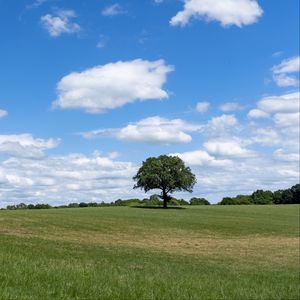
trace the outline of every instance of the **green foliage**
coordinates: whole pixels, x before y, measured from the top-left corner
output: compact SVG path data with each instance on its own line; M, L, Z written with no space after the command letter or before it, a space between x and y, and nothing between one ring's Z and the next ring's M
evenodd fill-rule
M300 204L300 184L295 184L297 185L292 186L291 190L293 195L293 199L292 203L295 204Z
M250 195L239 195L235 197L224 197L219 204L222 205L230 205L253 204L263 205L270 204L300 204L300 184L297 184L288 189L282 190L278 190L274 192L270 191L258 190L254 192Z
M194 197L190 199L190 205L210 205L210 203L207 199L203 198L200 198Z
M120 199L116 200L113 204L116 206L130 206L141 205L142 203L142 201L138 199L133 199L123 200Z
M156 194L154 194L150 196L148 200L148 198L146 198L142 200L142 204L145 206L161 206L163 205L163 201L162 203L160 196Z
M252 199L251 196L247 195L238 195L234 198L238 205L247 205L254 204Z
M23 203L19 203L21 204L13 205L9 205L5 208L8 210L14 210L31 209L48 209L52 208L52 206L48 204L35 204L37 205L31 204L27 205Z
M181 205L189 205L189 202L183 199L177 199L178 204Z
M179 201L175 198L171 198L169 201L169 205L175 206L179 206L180 205Z
M146 192L153 189L157 189L164 190L168 193L172 193L176 191L185 191L192 192L193 187L196 182L195 175L192 173L190 168L185 166L183 161L177 156L172 156L162 155L157 158L151 157L146 160L138 171L137 175L133 179L137 182L133 188L142 188Z
M238 195L235 197L227 197L223 198L223 200L218 204L225 205L245 205L254 204L252 200L251 196L245 195Z
M270 191L256 190L258 191L253 192L251 196L252 200L254 204L272 204L273 202L273 193Z
M283 190L278 190L274 192L273 195L273 203L276 204L281 204L282 202L282 196Z
M193 187L196 182L196 176L192 173L190 168L185 166L183 161L177 156L172 156L162 155L158 157L151 157L144 161L142 165L133 179L136 181L134 188L141 188L146 192L154 189L158 189L162 191L161 197L164 201L164 207L166 207L166 203L170 201L171 197L167 194L177 191L185 191L192 192Z
M221 205L235 205L237 204L235 199L230 197L224 197L220 203L218 204Z

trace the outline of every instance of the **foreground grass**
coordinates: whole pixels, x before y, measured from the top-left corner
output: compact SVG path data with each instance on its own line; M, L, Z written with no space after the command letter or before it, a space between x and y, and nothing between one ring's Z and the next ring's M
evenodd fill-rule
M299 205L287 205L285 206L231 206L189 207L185 209L169 210L120 207L48 210L0 211L0 299L299 299Z

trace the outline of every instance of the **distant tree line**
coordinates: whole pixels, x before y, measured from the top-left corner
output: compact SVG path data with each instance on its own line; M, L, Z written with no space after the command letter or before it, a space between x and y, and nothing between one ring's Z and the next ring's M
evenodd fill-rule
M56 206L52 206L48 204L35 204L37 205L31 204L27 205L22 203L15 205L9 205L5 208L9 210L30 209L39 209L62 208L75 208L94 207L98 207L121 206L163 206L163 202L159 195L154 194L149 197L142 200L136 198L124 200L120 199L110 203L100 202L102 203L93 202L89 202L71 203L67 205ZM181 199L171 198L168 204L172 206L193 205L210 205L210 202L204 198L193 197L188 201Z
M238 195L235 197L224 197L221 202L217 203L220 205L251 205L255 204L259 205L274 204L300 204L300 184L297 184L288 189L278 190L274 192L270 191L258 190L249 195ZM163 202L159 195L154 194L149 197L142 200L136 198L124 200L119 199L110 203L100 202L102 203L90 202L71 203L67 205L56 206L52 206L48 204L27 204L22 203L15 205L9 205L5 208L9 210L30 209L39 209L62 208L73 208L96 207L123 206L163 206ZM193 197L188 201L181 199L171 198L168 204L172 206L203 205L210 205L210 202L204 198Z
M258 190L254 192L250 195L238 195L235 197L226 197L222 199L223 200L217 204L224 205L247 205L256 204L260 205L273 204L300 204L300 184L296 184L290 188L282 190L278 190L274 192L268 190L266 191L262 190Z

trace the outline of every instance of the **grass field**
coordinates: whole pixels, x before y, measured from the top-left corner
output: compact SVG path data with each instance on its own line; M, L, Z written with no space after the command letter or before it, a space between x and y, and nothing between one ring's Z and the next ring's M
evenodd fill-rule
M271 206L211 206L189 207L185 209L151 209L124 207L36 210L0 211L0 299L240 299L299 299L299 205Z

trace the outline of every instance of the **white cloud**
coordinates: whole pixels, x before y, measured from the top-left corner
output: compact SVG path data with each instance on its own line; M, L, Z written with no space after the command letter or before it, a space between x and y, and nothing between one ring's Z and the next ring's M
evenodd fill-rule
M105 156L96 151L93 155L76 154L56 155L43 155L39 157L23 157L18 155L0 160L0 200L1 206L23 202L28 203L49 203L54 205L70 203L70 202L113 201L119 198L125 199L131 197L144 197L144 193L132 189L133 185L132 178L139 167L133 163L116 160L118 153L112 152ZM245 145L244 141L236 139L239 148L234 145L235 152L239 150L238 156L226 152L223 159L204 150L199 150L172 154L180 157L190 166L197 177L198 183L195 187L193 195L201 195L213 201L220 201L222 197L245 193L250 193L254 190L263 188L272 190L288 187L298 182L299 177L296 151L288 152L284 149L275 150L273 158L262 154L255 156L248 156L241 152ZM30 135L16 135L2 138L1 145L3 140L13 142L18 141L22 146L35 147L44 151L56 146L57 142L44 139L35 139ZM183 194L176 194L177 197L191 197L191 195Z
M8 112L5 110L1 110L0 108L0 119L3 118L8 115Z
M116 3L115 4L108 6L103 9L101 13L102 13L103 16L114 16L122 14L125 14L126 12L121 6L120 4Z
M280 151L274 153L274 158L288 161L294 161L290 158L295 158L295 153L299 153L299 148L300 144L299 137L300 126L299 122L300 116L299 110L300 106L299 92L294 93L290 93L277 96L271 96L262 98L257 104L258 109L251 110L247 116L256 118L260 115L252 112L257 111L261 112L261 116L268 116L266 121L268 125L265 123L263 128L257 128L253 131L250 127L249 132L253 135L248 138L251 143L257 143L267 147L281 146ZM257 126L262 126L258 123L253 123Z
M275 160L276 159L285 161L298 162L299 162L300 159L299 152L297 153L288 153L286 152L282 149L277 149L274 153Z
M241 158L233 160L232 163L226 166L215 168L210 168L202 166L196 167L198 166L192 167L193 171L196 175L197 179L197 184L194 189L194 195L202 195L210 200L219 201L226 196L235 196L239 194L250 194L257 189L274 190L291 187L291 186L299 182L299 174L298 165L295 161L274 159L270 157L262 155L255 157Z
M286 74L277 74L279 75L274 75L273 78L278 86L280 87L295 86L299 85L299 80L291 76L289 76Z
M296 158L296 152L292 153L284 152L284 157L266 155L262 152L251 155L246 155L236 156L231 153L225 153L231 155L219 158L203 150L194 151L174 154L181 157L191 167L197 178L197 183L194 189L193 195L201 195L214 202L220 201L224 196L235 196L238 194L249 194L258 189L265 189L276 190L282 188L287 188L299 182L299 175L298 164Z
M57 37L64 33L71 34L78 32L82 29L81 28L78 24L71 21L70 19L75 18L76 16L75 12L72 10L58 10L56 14L55 15L49 14L47 14L41 17L41 22L44 28L49 32L50 36L55 37Z
M252 151L245 148L242 141L236 138L227 139L223 138L219 138L217 139L213 139L206 142L204 144L205 149L211 154L223 156L244 157L251 157L255 155L256 154Z
M291 86L298 86L299 84L299 80L295 77L288 74L299 72L300 66L300 57L298 56L299 57L294 57L284 60L278 65L277 65L272 68L273 74L273 78L278 86L282 87Z
M213 0L215 1L207 0L185 0L184 9L176 14L171 20L170 24L174 26L179 25L183 26L189 23L190 19L194 18L199 19L203 19L207 21L219 21L223 27L234 25L241 27L244 25L248 25L257 22L258 18L263 15L263 11L259 5L256 0Z
M248 112L248 117L251 118L255 119L264 118L268 118L269 116L269 114L259 109L253 109Z
M214 117L210 120L201 128L201 132L209 136L213 135L214 136L224 135L233 131L231 130L238 130L239 125L238 121L234 115L230 115L224 114L223 115L215 117Z
M282 138L278 132L274 128L270 127L268 128L260 127L253 131L252 136L249 142L254 143L256 143L265 146L273 146L282 143Z
M61 140L52 138L45 140L46 139L35 138L30 134L19 134L17 135L0 135L0 154L4 154L12 156L23 157L27 157L38 158L43 156L45 150L54 148L58 146Z
M291 93L285 94L278 96L271 96L262 98L257 104L258 110L266 114L266 115L270 114L279 113L293 113L299 111L299 92L294 92L296 93ZM249 115L251 116L252 114L256 118L259 114L260 113L255 110L254 109L255 113L253 112Z
M299 91L294 93L290 93L279 96L271 96L262 98L257 104L258 110L254 109L249 112L248 115L251 118L258 118L258 116L263 117L264 115L274 122L275 125L282 130L285 135L297 135L299 132L299 121L300 95Z
M225 115L225 114L220 116L212 118L209 122L209 125L213 127L215 127L219 129L226 128L224 127L229 127L237 125L238 122L234 115Z
M58 98L53 104L54 107L64 109L80 109L90 113L102 113L109 109L117 108L131 102L153 99L163 99L168 98L168 94L162 87L166 81L167 74L175 69L165 64L164 60L150 61L139 59L136 60L124 62L122 61L94 67L81 72L74 72L62 78L58 84Z
M177 156L181 158L186 164L193 166L210 166L214 167L227 166L229 165L233 162L227 159L217 159L213 156L212 156L205 151L201 150L197 150L195 151L186 152L180 153L174 153L169 155L173 156Z
M210 103L208 102L198 102L196 106L196 110L201 113L205 112L209 109Z
M228 102L223 104L219 107L221 111L226 112L230 112L243 109L244 107L240 104L237 102Z
M107 136L113 137L121 140L135 142L141 142L153 144L162 144L166 145L173 144L188 143L192 141L192 137L186 132L196 131L202 126L190 124L180 119L176 119L170 120L156 116L154 117L150 117L128 125L122 128L104 129L96 130L88 132L82 133L83 137L88 138L93 138Z
M11 158L0 162L0 199L1 205L7 205L11 203L30 202L38 203L43 202L53 204L63 204L83 201L88 202L95 201L99 202L104 201L113 201L119 198L125 198L134 195L142 194L132 190L133 184L132 178L135 174L137 170L136 166L129 162L116 161L108 157L103 156L96 152L92 156L88 156L81 154L71 154L59 156L47 156L43 157L38 160L19 157Z
M278 113L274 115L274 120L276 125L280 127L290 127L299 128L300 113L298 112L294 113Z
M273 70L274 74L291 73L295 72L299 72L300 64L300 57L298 56L299 57L294 57L284 60L278 65L274 66L272 70Z

